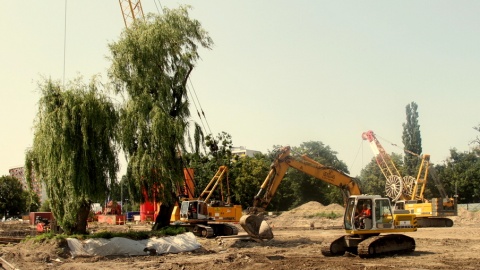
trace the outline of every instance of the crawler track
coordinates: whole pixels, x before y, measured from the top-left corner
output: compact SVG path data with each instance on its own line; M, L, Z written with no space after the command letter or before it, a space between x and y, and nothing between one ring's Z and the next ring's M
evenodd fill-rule
M362 258L368 258L392 254L409 253L415 251L415 240L411 237L400 234L390 234L386 235L375 235L365 238L361 238L357 236L352 236L348 235L340 237L330 242L325 243L321 248L321 251L324 256L341 256L348 252L357 254Z
M415 251L415 240L408 236L401 234L390 234L386 235L383 235L371 237L363 241L358 245L357 250L359 257L364 258L375 257L385 255L404 253L409 253Z

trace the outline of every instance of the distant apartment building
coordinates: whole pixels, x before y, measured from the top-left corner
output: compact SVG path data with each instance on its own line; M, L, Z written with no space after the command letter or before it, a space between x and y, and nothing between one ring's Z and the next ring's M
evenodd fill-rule
M242 146L238 147L232 147L231 152L232 150L232 155L237 155L241 157L247 156L252 157L256 154L261 154L261 152L260 151L252 150L247 149L245 146Z
M9 175L19 180L24 190L30 190L25 176L25 172L24 167L17 167L9 169ZM31 187L34 192L39 196L40 200L42 204L47 198L46 192L41 181L35 177L34 173L32 176L32 183Z

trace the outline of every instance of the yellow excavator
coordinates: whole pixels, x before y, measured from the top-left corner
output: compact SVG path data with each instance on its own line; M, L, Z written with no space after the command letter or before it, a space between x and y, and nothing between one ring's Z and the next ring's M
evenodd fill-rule
M239 230L232 223L238 223L242 215L242 206L231 203L228 179L228 168L221 165L216 173L202 192L197 198L190 197L182 200L180 206L175 206L170 220L174 225L183 227L197 236L202 237L207 237L237 235ZM226 179L226 186L222 183ZM218 198L214 199L215 194ZM217 191L214 195L214 191Z
M273 231L263 217L266 208L275 194L288 169L293 168L316 178L320 180L338 187L343 191L345 202L345 211L343 225L346 234L324 245L321 251L326 256L337 256L344 255L346 251L356 253L361 257L369 257L391 253L413 252L415 248L415 240L399 232L413 232L417 230L415 215L402 212L393 212L389 199L376 195L363 195L355 179L340 171L323 165L305 155L295 157L291 155L291 148L287 146L280 148L268 174L259 191L254 198L253 206L247 209L247 214L240 219L240 224L250 237L258 241L273 239ZM364 204L369 209L371 214L362 220L357 218Z

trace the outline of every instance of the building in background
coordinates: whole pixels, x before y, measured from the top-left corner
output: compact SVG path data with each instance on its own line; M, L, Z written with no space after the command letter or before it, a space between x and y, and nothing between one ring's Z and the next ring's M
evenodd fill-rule
M247 149L245 146L242 146L238 147L232 147L231 151L232 153L232 155L236 155L240 157L242 157L247 156L252 157L256 154L262 154L260 151L252 150Z
M36 178L34 173L32 171L32 190L38 195L40 199L40 203L43 203L47 198L46 192L42 182L38 179ZM9 175L19 180L24 190L30 190L25 176L25 172L24 167L17 167L9 169Z

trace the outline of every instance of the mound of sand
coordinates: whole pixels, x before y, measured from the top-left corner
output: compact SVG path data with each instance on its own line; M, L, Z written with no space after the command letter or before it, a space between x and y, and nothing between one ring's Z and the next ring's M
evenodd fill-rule
M269 220L268 221L271 227L310 227L313 225L315 227L341 226L343 217L344 208L337 204L332 204L327 206L315 201L311 201L289 211L284 212L278 216ZM334 216L334 219L328 217Z
M470 211L464 208L459 208L458 211L458 216L453 217L449 217L454 221L455 226L460 225L460 226L467 225L478 225L480 221L480 212L478 211Z
M334 226L342 226L343 221L344 207L338 204L332 204L325 206L317 201L311 201L291 210L283 212L283 213L276 217L270 218L267 222L273 227L281 228L282 227L311 227L312 225L320 228ZM480 211L470 211L464 208L458 208L458 216L449 217L454 221L455 226L468 226L480 223ZM332 218L332 216L336 216L336 218Z

